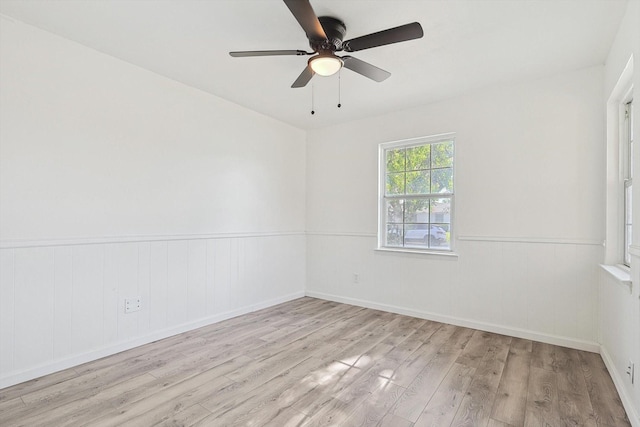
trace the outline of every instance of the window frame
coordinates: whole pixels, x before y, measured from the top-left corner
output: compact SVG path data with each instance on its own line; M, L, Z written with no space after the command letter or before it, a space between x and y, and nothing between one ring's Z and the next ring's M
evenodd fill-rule
M623 264L624 258L624 200L625 152L623 136L624 130L624 105L633 98L633 72L634 68L633 55L631 55L612 89L606 102L606 201L604 206L605 216L604 265L609 267L627 277L630 273L630 268ZM635 254L637 248L633 245L630 250L631 256Z
M402 140L380 143L378 157L379 162L378 169L378 228L377 249L385 251L432 254L439 255L454 255L455 229L455 206L456 168L456 134L452 132ZM425 145L430 145L449 141L453 142L452 167L452 175L453 187L446 197L450 198L449 227L449 246L443 249L431 247L405 246L403 240L403 246L386 246L386 201L392 199L433 199L436 193L409 195L405 194L394 196L386 196L386 152L391 149L408 148Z
M633 169L633 150L635 149L633 138L633 108L632 87L620 103L620 147L621 153L620 157L621 161L620 170L621 170L622 214L620 217L622 225L621 235L622 249L622 265L630 268L631 262L630 246L634 243L628 239L632 237L633 229L632 220L633 196L632 191ZM627 233L628 226L631 231Z

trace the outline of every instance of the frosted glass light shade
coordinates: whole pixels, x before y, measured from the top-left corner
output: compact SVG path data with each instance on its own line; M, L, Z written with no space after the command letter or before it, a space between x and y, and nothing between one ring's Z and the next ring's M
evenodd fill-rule
M312 58L309 63L310 66L315 73L322 76L330 76L338 72L341 68L344 62L339 58L333 55L320 55Z

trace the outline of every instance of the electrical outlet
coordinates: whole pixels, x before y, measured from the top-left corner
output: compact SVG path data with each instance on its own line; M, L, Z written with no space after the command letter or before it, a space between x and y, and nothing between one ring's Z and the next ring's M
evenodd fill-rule
M359 280L359 275L358 273L354 273L353 276L353 282L354 284L358 284L360 279Z
M126 298L125 301L125 313L130 313L138 311L141 309L141 298L139 297L135 297L133 298Z
M634 364L632 360L629 360L629 362L626 373L630 376L631 384L634 384Z

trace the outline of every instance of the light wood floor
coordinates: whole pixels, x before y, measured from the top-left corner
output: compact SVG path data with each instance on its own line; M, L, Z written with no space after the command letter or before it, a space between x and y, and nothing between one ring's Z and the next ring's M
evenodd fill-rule
M410 317L309 298L303 298L137 348L0 391L0 426L175 426L179 425L216 426L393 426L630 426L613 384L599 355Z

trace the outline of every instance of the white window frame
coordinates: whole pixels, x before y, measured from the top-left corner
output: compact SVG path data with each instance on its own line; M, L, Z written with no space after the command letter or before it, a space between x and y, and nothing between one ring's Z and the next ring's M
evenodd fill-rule
M630 268L631 259L630 248L633 242L628 240L627 226L632 229L632 219L628 214L628 207L632 207L632 201L628 197L630 191L632 191L633 167L633 152L634 148L633 141L633 108L632 89L630 89L623 99L620 105L621 109L620 114L621 120L620 141L621 159L622 183L621 187L623 204L621 219L622 227L622 264Z
M605 220L604 262L602 266L619 284L631 285L630 273L631 269L624 264L625 256L625 228L625 183L626 169L631 165L627 161L627 148L624 143L624 131L625 121L624 116L625 104L632 99L633 92L634 58L631 54L612 89L606 104L606 187ZM633 255L636 249L633 245L629 252Z
M455 255L454 249L455 235L455 206L456 166L456 133L446 133L422 137L389 142L379 144L379 166L378 175L379 179L378 200L378 242L377 249L382 251L417 253L443 255ZM388 199L386 195L386 151L390 149L407 148L428 144L434 144L448 141L453 141L453 187L450 192L445 195L451 199L449 226L449 233L450 240L448 248L424 248L409 246L385 246L386 226L386 200ZM427 195L421 195L416 197L431 198L436 194L429 194ZM406 198L412 198L411 195Z

